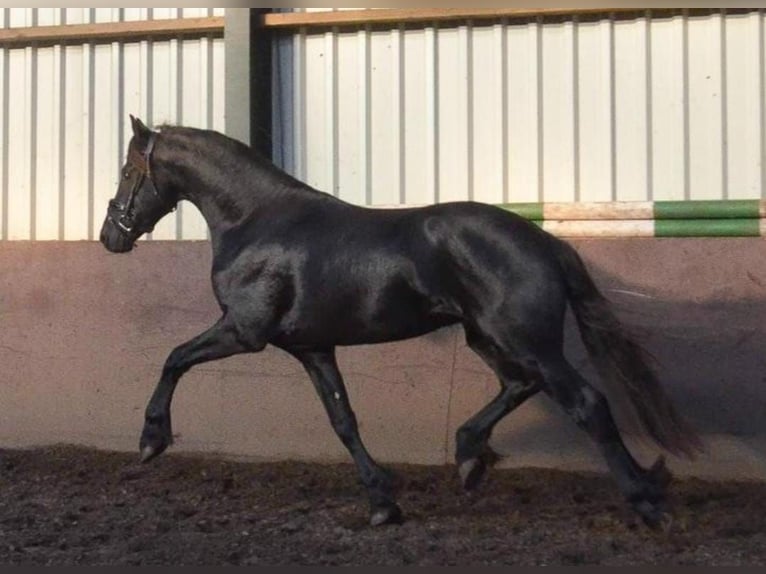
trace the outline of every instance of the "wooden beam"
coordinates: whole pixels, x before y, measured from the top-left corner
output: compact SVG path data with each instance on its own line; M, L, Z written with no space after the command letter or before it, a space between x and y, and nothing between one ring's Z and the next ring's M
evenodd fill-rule
M42 44L105 42L138 40L147 38L158 39L175 38L181 36L205 36L210 35L223 36L225 18L217 16L210 17L104 23L78 24L14 28L0 29L0 48L14 48Z
M555 8L534 8L530 9L508 8L416 8L412 9L383 9L316 12L271 13L263 15L262 26L270 28L349 26L371 24L415 23L509 18L527 18L541 16L569 16L574 15L583 16L601 14L642 13L645 9L635 8L581 8L577 9Z

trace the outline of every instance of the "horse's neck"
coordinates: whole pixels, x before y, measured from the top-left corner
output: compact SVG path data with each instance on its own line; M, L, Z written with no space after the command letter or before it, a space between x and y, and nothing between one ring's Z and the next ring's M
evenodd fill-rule
M212 136L198 132L177 131L168 133L171 142L177 137L177 148L182 150L197 149L196 153L176 153L167 155L170 181L174 180L179 192L179 199L185 199L193 203L201 212L209 227L211 238L214 243L228 232L244 224L255 224L262 213L287 210L296 205L304 205L313 201L327 199L326 194L318 192L293 177L263 158L252 156L245 146L229 143ZM179 181L180 174L190 174L187 181Z
M186 193L184 198L194 204L201 213L207 224L212 242L216 244L225 233L241 225L247 220L253 218L253 214L258 211L258 204L251 199L248 203L243 197L237 197L226 190L206 189L202 190L198 188L192 193ZM225 190L229 193L221 193Z
M275 167L254 163L246 163L235 168L241 176L234 180L227 173L216 174L212 177L199 177L199 184L187 187L182 194L183 198L193 203L201 212L207 223L213 243L217 243L223 235L242 225L256 225L259 217L268 217L267 213L285 209L310 199L319 194ZM216 181L213 185L204 185L202 181Z

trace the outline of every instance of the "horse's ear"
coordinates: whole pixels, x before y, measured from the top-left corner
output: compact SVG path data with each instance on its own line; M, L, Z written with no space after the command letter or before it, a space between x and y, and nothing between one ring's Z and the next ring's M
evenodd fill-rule
M137 140L147 140L151 132L149 128L145 126L141 120L137 118L132 115L130 115L133 133Z

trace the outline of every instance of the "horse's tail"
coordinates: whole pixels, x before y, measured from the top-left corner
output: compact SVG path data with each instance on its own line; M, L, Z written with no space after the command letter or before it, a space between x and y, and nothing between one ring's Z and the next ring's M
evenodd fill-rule
M658 380L642 347L630 337L612 310L609 302L599 291L576 250L565 242L557 240L557 254L564 276L571 305L579 327L584 344L599 375L605 384L625 392L643 428L656 443L670 453L691 458L702 449L702 441L677 412Z

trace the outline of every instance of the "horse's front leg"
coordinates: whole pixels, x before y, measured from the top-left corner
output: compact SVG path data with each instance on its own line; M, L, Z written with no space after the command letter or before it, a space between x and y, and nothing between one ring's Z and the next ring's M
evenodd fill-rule
M360 477L368 492L371 510L370 523L374 526L385 523L398 522L401 518L401 512L394 499L392 476L376 463L367 451L359 435L356 418L350 405L344 384L336 362L334 351L326 352L293 352L292 354L302 362L316 388L336 433L351 454L357 467Z
M172 442L170 407L174 391L181 376L194 365L226 357L248 351L259 350L245 345L237 338L234 324L224 315L213 327L187 342L175 348L166 359L160 380L147 406L145 413L145 422L140 441L141 461L146 462L162 453Z

